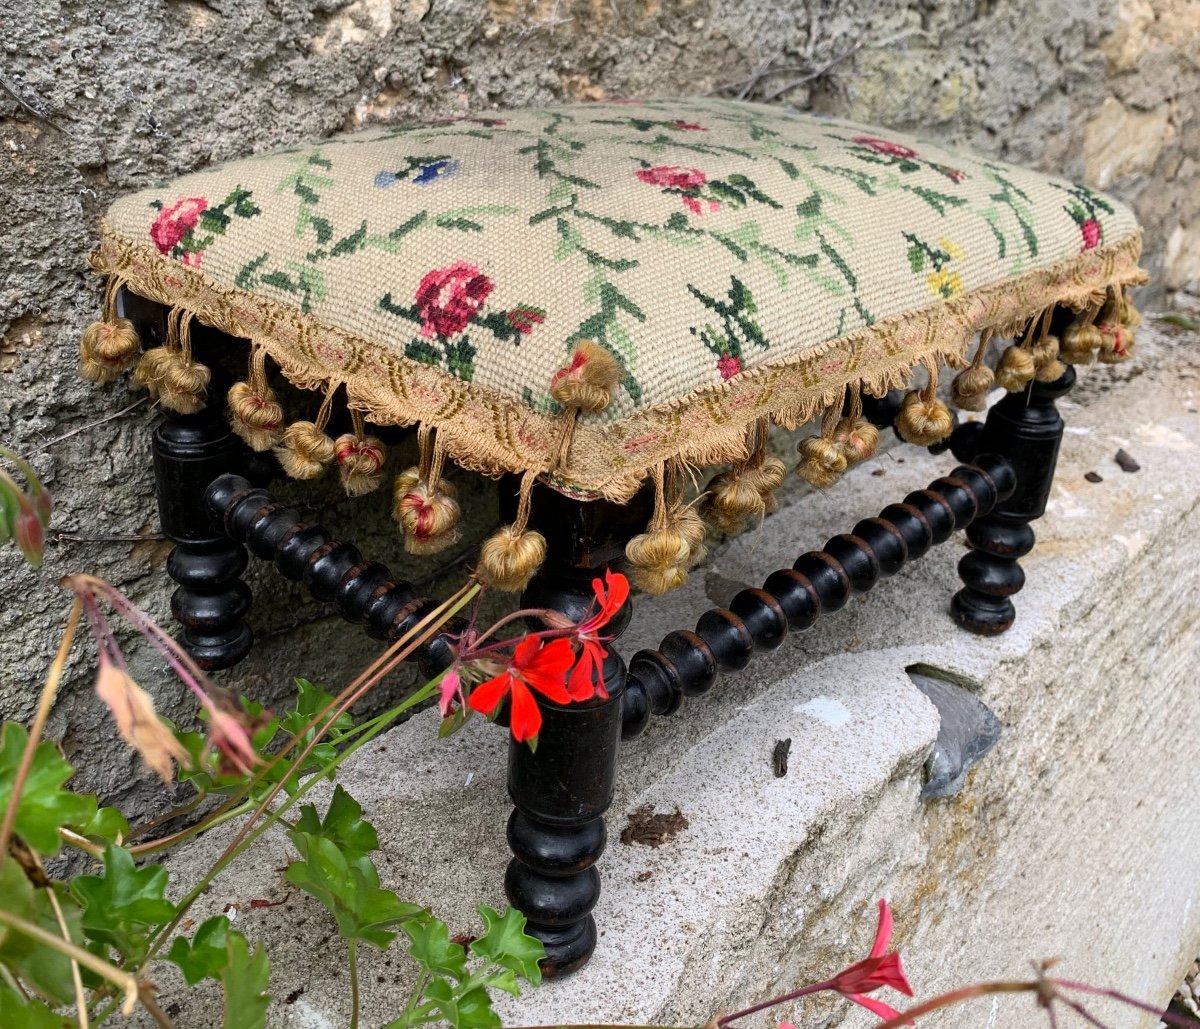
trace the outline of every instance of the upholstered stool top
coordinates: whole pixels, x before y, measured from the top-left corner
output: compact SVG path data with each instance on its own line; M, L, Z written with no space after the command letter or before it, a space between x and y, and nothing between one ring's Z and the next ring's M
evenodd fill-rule
M117 286L171 306L175 347L185 350L190 318L250 342L254 356L241 397L251 446L278 446L282 423L250 408L269 399L270 360L293 384L322 391L378 424L420 424L442 455L476 471L538 473L563 490L624 500L668 462L703 464L746 460L768 420L790 427L853 402L861 388L874 394L909 384L914 368L923 365L927 406L941 364L961 367L976 333L1019 336L1021 352L1049 363L1046 311L1059 304L1079 311L1072 353L1124 356L1127 338L1098 330L1132 321L1123 287L1139 282L1140 232L1130 210L1084 187L882 130L750 104L710 99L550 108L383 128L224 164L123 198L110 208L94 266L110 277L109 323ZM128 358L119 344L93 335L84 370L101 379ZM180 369L149 368L138 374L167 404L179 397ZM825 439L835 439L838 419L829 417Z

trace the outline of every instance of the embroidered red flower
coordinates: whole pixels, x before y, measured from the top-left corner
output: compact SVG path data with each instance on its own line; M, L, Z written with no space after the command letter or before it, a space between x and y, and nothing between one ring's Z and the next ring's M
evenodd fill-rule
M717 362L717 369L723 380L727 380L741 373L742 369L741 361L739 357L727 354L720 357Z
M1088 250L1094 248L1100 243L1102 234L1101 228L1098 222L1095 218L1088 218L1080 224L1081 235L1083 243L1082 250Z
M578 626L577 636L581 649L568 683L568 693L573 701L584 701L597 694L604 698L608 696L603 680L602 668L607 652L602 644L610 638L601 636L600 632L620 610L628 598L630 585L624 575L606 569L604 582L597 578L592 583L596 599L596 610Z
M917 156L917 152L907 147L882 138L867 136L853 137L853 142L866 147L879 154L903 158L912 158Z
M150 233L153 242L161 253L167 254L176 247L187 233L194 229L201 215L208 208L208 201L200 196L182 199L162 209L151 226Z
M661 187L687 190L700 188L707 183L707 175L699 169L676 166L657 166L651 168L637 170L636 175L641 182Z
M842 994L845 998L866 1008L884 1020L896 1017L900 1013L888 1005L864 995L884 987L890 987L910 997L914 994L902 968L900 956L897 952L886 953L893 929L893 918L886 901L881 899L879 903L879 919L873 945L868 957L848 967L829 980L828 987Z
M565 686L566 677L576 657L567 638L558 638L544 645L539 637L529 636L518 643L506 669L499 675L477 686L471 693L468 703L471 708L486 715L492 715L506 694L510 699L510 726L513 737L517 742L524 742L537 736L542 724L542 716L530 687L556 703L567 704L572 699Z
M422 321L421 334L426 337L437 335L449 338L458 335L481 308L494 287L492 282L475 266L461 260L447 267L431 270L421 280L416 293L416 306Z

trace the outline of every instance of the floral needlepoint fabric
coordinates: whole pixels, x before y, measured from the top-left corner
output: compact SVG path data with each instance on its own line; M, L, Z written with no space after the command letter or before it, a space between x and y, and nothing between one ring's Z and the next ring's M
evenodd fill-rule
M583 339L607 349L620 367L620 384L608 409L582 415L560 479L577 490L626 497L654 464L674 456L702 462L735 457L752 419L802 420L850 384L876 390L904 384L919 363L958 362L975 331L1006 331L1055 302L1081 306L1103 289L1138 281L1139 232L1132 212L1084 186L951 150L932 141L764 106L714 100L665 100L636 104L581 105L387 127L221 165L124 198L106 216L99 262L135 291L263 347L294 383L316 389L338 382L376 423L426 422L442 430L451 457L483 471L544 469L561 411L548 390L552 377Z

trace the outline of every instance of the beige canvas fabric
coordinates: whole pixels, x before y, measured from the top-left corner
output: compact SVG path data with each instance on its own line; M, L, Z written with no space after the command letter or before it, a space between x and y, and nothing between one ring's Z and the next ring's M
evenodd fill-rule
M121 199L105 218L97 265L133 290L263 347L293 383L314 388L343 383L352 404L377 422L433 424L454 460L485 472L543 470L567 489L626 498L654 465L674 456L705 464L742 454L747 425L764 415L794 425L859 382L874 391L904 385L922 361L958 363L977 330L1012 330L1054 302L1082 306L1109 287L1138 282L1139 229L1130 210L1084 187L882 130L749 104L710 100L665 100L646 103L581 105L379 129L222 165ZM564 459L554 451L562 412L549 393L550 379L585 338L607 348L620 363L622 384L608 409L580 417Z

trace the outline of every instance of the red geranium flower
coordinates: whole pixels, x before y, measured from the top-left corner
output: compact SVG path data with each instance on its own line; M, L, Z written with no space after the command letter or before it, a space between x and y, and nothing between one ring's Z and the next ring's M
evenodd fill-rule
M1080 228L1082 236L1083 242L1082 250L1088 250L1097 246L1101 240L1101 229L1098 221L1094 218L1088 218L1080 224Z
M207 199L200 197L183 198L172 205L163 208L155 219L150 229L151 238L160 253L168 254L197 223L201 215L207 208Z
M830 980L829 987L842 994L845 998L866 1008L884 1020L896 1017L900 1013L888 1005L864 995L883 987L889 987L911 997L913 992L902 968L900 956L897 952L886 953L893 929L893 918L886 901L881 899L879 903L879 919L874 942L868 958L851 965Z
M492 715L506 694L510 697L510 725L513 738L520 743L537 736L542 724L541 714L530 687L556 703L565 704L572 700L565 686L566 675L575 659L570 642L565 638L558 638L545 645L539 637L529 635L518 643L505 671L474 688L468 702L471 708L486 715Z
M676 166L657 166L651 168L638 170L635 175L642 182L664 188L689 189L699 188L707 183L707 175L699 169Z
M421 335L430 337L436 334L447 338L458 335L480 309L493 289L493 283L475 266L461 260L447 267L431 270L421 280L416 293L416 305L422 320Z
M853 142L866 147L879 154L904 158L912 158L917 156L917 152L905 146L881 138L866 136L853 137Z
M717 364L717 368L723 380L727 380L739 374L742 370L742 366L740 358L732 355L724 355L719 358Z
M606 570L604 582L597 578L592 583L597 605L596 611L578 626L577 638L581 645L581 650L568 684L568 692L572 700L583 701L597 694L606 699L608 695L603 682L602 668L607 652L601 643L609 638L598 634L619 611L627 600L629 593L629 582L623 574Z

